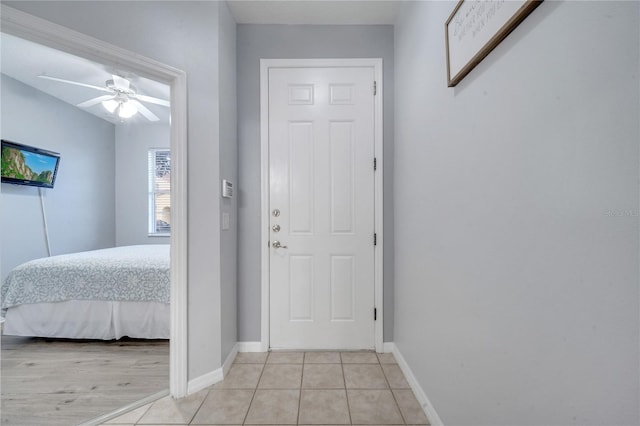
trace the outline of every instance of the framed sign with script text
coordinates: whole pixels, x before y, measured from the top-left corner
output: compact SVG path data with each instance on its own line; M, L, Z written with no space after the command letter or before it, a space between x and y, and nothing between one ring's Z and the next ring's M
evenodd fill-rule
M460 0L445 24L446 36L447 70L448 86L453 87L459 82L536 8L543 0Z

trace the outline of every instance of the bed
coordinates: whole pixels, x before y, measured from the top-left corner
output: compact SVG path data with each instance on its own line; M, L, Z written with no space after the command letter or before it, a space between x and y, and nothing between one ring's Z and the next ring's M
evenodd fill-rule
M138 245L111 248L49 257L26 262L10 272L2 286L2 315L5 319L3 333L8 335L109 340L124 337L154 339L168 339L170 326L170 245Z

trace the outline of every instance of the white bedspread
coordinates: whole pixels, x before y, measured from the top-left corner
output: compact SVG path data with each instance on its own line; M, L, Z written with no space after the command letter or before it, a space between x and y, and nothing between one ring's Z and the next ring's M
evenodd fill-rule
M59 302L73 300L159 302L166 304L170 303L170 245L139 245L120 247L62 255L30 261L18 266L9 274L2 287L2 310L25 304Z

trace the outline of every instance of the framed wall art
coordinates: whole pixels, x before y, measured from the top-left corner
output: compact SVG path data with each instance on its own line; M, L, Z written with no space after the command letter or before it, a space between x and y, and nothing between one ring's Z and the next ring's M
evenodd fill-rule
M541 4L543 0L460 0L445 24L446 37L447 71L448 86L453 87L458 83L479 63L530 14L537 7Z

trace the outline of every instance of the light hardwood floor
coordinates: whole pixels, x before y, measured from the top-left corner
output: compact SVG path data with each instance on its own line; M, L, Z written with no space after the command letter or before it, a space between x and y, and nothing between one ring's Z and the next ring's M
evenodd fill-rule
M113 411L169 387L169 342L165 340L142 340L122 339L118 341L95 341L31 338L1 336L1 425L75 425Z

